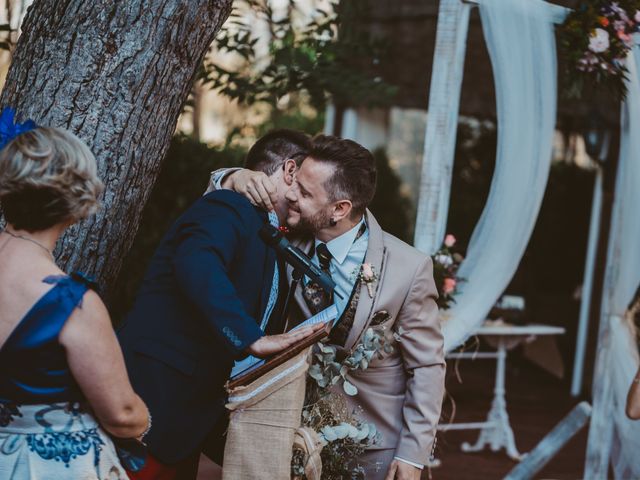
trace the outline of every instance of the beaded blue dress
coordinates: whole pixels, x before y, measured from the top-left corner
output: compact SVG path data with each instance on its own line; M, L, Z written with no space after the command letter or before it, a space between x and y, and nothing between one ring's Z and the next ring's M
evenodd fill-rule
M35 480L90 479L128 479L117 457L114 445L109 437L101 428L91 413L80 389L71 374L64 347L58 341L59 333L75 308L81 308L83 296L92 285L91 281L79 274L47 277L43 281L54 286L35 303L14 329L0 349L0 479Z

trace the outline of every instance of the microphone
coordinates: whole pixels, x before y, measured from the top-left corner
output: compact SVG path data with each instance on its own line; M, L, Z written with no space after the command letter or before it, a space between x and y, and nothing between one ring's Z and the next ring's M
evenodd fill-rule
M331 276L324 271L312 262L311 258L298 248L292 245L282 234L279 230L271 225L264 225L259 232L259 237L269 246L275 249L280 256L296 270L302 273L323 288L327 293L335 292L333 293L342 299L343 297L339 292L335 291L336 285Z

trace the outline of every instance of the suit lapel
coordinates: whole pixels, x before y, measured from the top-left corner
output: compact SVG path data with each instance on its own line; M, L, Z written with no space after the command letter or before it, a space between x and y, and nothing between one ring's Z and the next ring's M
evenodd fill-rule
M361 282L359 299L354 318L353 325L350 331L345 344L345 349L351 349L360 337L363 331L366 329L378 296L383 278L383 269L386 256L383 239L383 231L371 213L367 210L366 217L369 234L368 244L364 262L370 264L378 278L373 286L374 293L373 298L369 293L365 281Z

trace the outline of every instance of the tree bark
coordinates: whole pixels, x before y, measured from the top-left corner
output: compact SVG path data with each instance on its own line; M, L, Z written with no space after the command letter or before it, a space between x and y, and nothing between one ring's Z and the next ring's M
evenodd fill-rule
M215 35L230 13L232 0L129 0L122 2L107 0L36 0L27 13L0 103L17 109L19 119L33 118L38 124L66 128L75 133L89 145L97 158L99 174L106 187L99 213L68 230L55 250L59 264L68 271L80 270L97 278L102 285L107 298L125 255L133 242L143 207L154 184L184 102L192 85L195 73Z

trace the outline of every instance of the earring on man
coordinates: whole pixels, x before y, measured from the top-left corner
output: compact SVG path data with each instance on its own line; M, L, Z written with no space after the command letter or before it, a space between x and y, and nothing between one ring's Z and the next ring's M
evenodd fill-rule
M333 227L337 225L337 223L334 218L331 218L329 222L331 227Z

